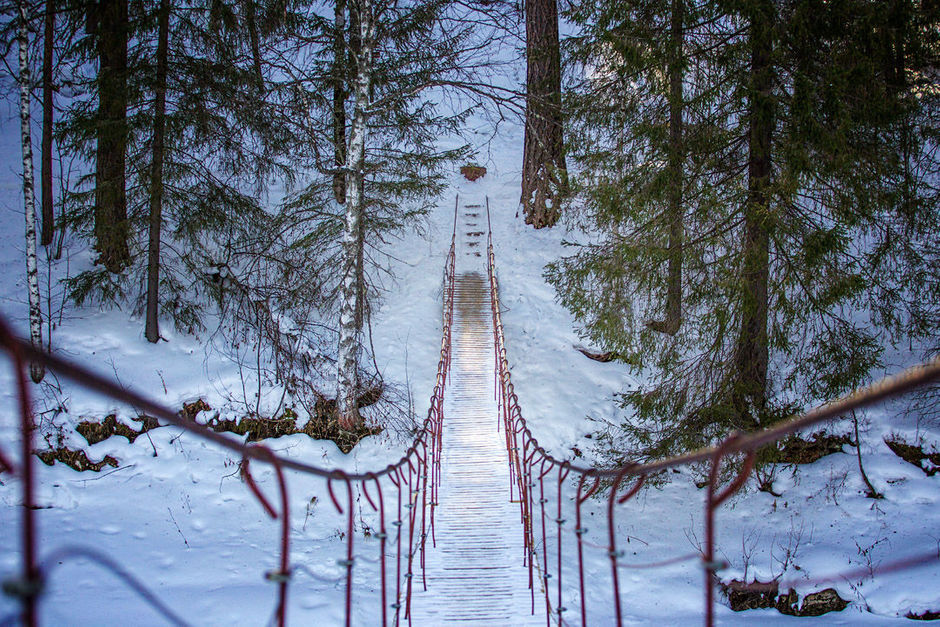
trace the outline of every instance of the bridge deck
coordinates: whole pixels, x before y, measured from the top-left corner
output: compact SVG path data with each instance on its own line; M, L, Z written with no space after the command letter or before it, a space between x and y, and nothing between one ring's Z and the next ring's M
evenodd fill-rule
M467 270L467 266L480 266L485 257L474 254L483 248L473 215L479 208L464 208L465 223L461 228L461 242L479 242L477 246L462 246L464 253L458 255L452 369L444 406L445 424L439 506L436 511L436 548L429 547L426 558L427 592L417 592L412 601L412 621L415 626L464 623L496 625L545 625L544 602L536 582L535 615L528 613L532 606L528 572L523 553L523 534L518 505L510 502L509 475L504 436L497 428L498 410L494 397L494 360L488 284L483 274ZM415 576L416 589L421 590L420 576Z

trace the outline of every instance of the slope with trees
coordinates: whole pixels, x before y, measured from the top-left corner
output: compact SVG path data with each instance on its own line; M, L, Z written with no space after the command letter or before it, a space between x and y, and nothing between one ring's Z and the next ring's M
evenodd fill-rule
M636 419L624 424L625 448L648 458L697 446L736 429L753 430L813 400L834 397L867 380L888 345L937 334L935 250L929 243L937 234L936 159L932 122L937 100L932 68L938 17L930 7L895 1L889 10L852 2L744 3L650 2L584 2L570 14L581 30L570 42L572 62L588 69L572 95L574 157L579 168L576 184L582 204L572 214L593 236L548 270L562 300L578 316L585 334L647 375L648 384L623 392L623 403L636 411Z

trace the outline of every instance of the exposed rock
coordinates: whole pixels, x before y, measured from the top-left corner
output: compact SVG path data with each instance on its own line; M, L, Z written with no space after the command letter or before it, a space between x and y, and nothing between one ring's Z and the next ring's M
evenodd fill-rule
M765 583L758 581L748 583L738 580L732 580L729 584L720 584L732 610L741 611L756 609L775 608L782 614L801 617L818 616L831 612L843 610L850 603L840 597L835 589L829 588L806 595L801 606L799 596L792 587L786 594L778 594L778 584L774 581Z
M841 598L835 589L828 588L821 591L809 594L805 597L800 611L799 616L819 616L830 612L841 611L847 607L849 602Z
M919 468L928 476L932 476L940 470L940 453L936 452L928 453L924 451L922 446L913 445L906 442L897 437L892 437L884 440L889 449L902 459Z
M728 584L723 586L723 590L727 596L731 609L735 611L741 611L753 609L775 608L778 587L776 582L765 583L756 581L751 584L747 584L739 580L733 580Z
M58 461L67 465L75 470L80 472L90 470L98 473L105 465L114 467L118 467L118 461L110 455L106 455L100 462L92 462L87 456L84 450L72 450L65 447L61 446L55 449L50 449L36 452L37 457L47 465L52 466Z
M786 615L797 616L799 615L799 597L793 588L791 588L786 595L780 595L775 604L776 609L781 613Z
M210 411L212 408L201 398L191 403L183 403L183 408L179 414L184 418L193 421L199 413L205 411Z
M126 437L131 444L137 437L160 425L154 417L142 416L135 420L142 423L140 431L135 430L123 423L117 421L115 414L110 414L101 423L86 420L79 423L76 427L76 431L85 438L90 446L105 440L114 435Z
M352 432L339 428L336 412L335 399L320 397L315 404L314 413L302 427L297 426L297 414L289 408L278 418L266 418L244 417L238 420L220 420L217 416L208 420L205 425L217 432L229 432L241 435L246 435L249 442L303 433L315 439L327 439L335 442L342 452L348 453L362 438L382 432L383 427L364 424ZM363 408L378 402L384 393L383 386L377 385L365 389L358 398L358 407Z

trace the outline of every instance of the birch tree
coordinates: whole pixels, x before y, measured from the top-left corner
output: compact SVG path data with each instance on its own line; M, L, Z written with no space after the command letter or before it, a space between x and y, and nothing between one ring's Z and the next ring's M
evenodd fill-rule
M340 427L350 431L362 424L357 405L358 375L358 360L360 341L360 330L357 324L357 314L362 296L359 261L364 245L362 223L365 203L364 182L365 149L368 134L373 74L373 61L375 30L373 0L356 0L349 6L357 13L359 29L359 49L355 61L356 71L353 115L346 164L346 194L344 228L342 237L343 257L343 273L341 297L338 358L337 363L337 405Z
M30 102L31 82L28 55L28 19L25 0L18 0L17 5L19 19L18 28L18 80L20 100L21 141L23 165L23 183L26 249L26 262L28 293L30 337L32 346L38 350L42 350L42 319L38 275L33 160L31 141ZM39 363L30 363L30 376L35 383L41 382L44 376L44 366Z

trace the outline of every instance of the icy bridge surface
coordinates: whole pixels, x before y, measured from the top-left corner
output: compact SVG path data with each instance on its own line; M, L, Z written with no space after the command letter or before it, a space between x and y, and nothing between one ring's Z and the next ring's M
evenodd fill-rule
M510 481L505 438L498 426L498 409L494 396L494 346L488 284L480 270L485 259L484 239L485 217L478 206L463 206L458 226L461 243L457 264L452 369L445 398L441 482L435 518L436 549L428 546L425 565L428 590L423 593L419 572L415 576L416 593L412 600L412 621L415 626L470 623L476 625L545 625L544 599L538 579L538 570L534 569L535 587L535 615L531 615L532 597L523 551L523 532L518 505L510 502Z

